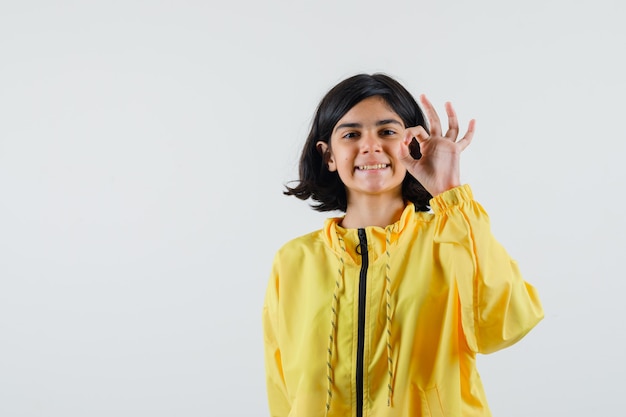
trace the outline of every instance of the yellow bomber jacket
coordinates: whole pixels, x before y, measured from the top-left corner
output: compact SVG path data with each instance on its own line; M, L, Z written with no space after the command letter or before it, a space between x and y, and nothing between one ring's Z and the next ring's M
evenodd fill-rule
M535 289L522 279L517 265L492 235L487 214L473 198L470 187L464 184L431 199L432 212L416 212L413 204L408 204L399 221L385 228L345 229L338 225L342 218L329 218L322 229L290 241L279 250L275 257L263 309L266 379L271 416L310 417L332 416L375 417L409 416L485 417L491 415L476 366L476 354L493 352L516 343L543 318L543 310Z

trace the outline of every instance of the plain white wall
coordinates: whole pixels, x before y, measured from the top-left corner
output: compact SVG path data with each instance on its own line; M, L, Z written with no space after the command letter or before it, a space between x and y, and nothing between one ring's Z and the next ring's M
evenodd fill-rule
M286 240L320 227L324 216L297 199L281 196L283 184L296 177L298 155L317 102L333 84L354 73L382 71L397 77L413 94L427 93L441 111L445 100L453 101L463 122L477 118L477 135L463 157L463 176L492 217L494 233L519 262L527 279L540 290L547 318L517 346L480 359L480 367L494 416L623 416L625 327L623 186L625 65L622 58L626 45L625 6L616 0L444 1L132 1L5 1L0 2L0 417L196 416L267 416L262 356L261 307L273 254Z

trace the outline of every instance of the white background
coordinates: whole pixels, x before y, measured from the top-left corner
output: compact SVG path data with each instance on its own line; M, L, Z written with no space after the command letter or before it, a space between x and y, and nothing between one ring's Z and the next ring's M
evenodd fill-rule
M13 1L0 1L0 417L198 416L267 416L262 355L261 306L274 252L287 240L320 227L325 214L313 212L305 202L281 195L285 183L296 178L297 159L317 103L331 86L353 73L383 71L397 78L415 95L426 93L441 112L445 100L453 101L463 124L476 117L478 133L463 157L463 177L491 216L494 233L521 265L525 277L540 290L547 318L516 346L478 360L494 416L623 416L626 328L623 201L626 20L624 3L616 0L440 1L100 1Z

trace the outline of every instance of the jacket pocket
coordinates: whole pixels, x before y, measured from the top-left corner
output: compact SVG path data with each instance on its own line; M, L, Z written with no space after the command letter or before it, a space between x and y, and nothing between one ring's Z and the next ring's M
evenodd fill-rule
M424 404L424 409L427 417L445 417L443 406L440 394L437 386L435 386L421 391L422 397Z

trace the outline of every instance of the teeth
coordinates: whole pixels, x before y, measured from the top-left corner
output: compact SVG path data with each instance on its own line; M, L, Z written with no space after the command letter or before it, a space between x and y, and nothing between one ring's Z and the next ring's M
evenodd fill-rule
M387 167L389 165L387 164L377 164L373 165L366 165L358 166L358 169L361 170L369 170L382 169Z

